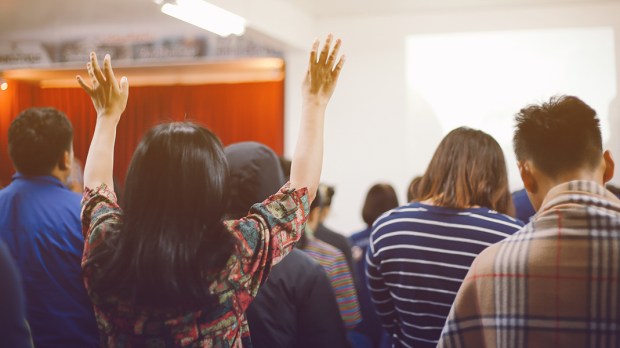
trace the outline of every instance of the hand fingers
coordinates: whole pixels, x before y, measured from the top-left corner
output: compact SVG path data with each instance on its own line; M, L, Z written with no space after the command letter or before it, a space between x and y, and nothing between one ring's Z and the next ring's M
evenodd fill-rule
M120 81L120 90L122 94L127 95L128 95L129 91L129 85L127 77L123 76Z
M91 61L91 65L94 73L94 75L97 80L99 84L103 84L107 83L102 72L99 66L96 54L92 51L90 57Z
M334 47L327 61L327 64L330 70L334 67L334 64L340 48L341 44L341 40L339 39L337 39Z
M111 59L109 54L105 54L107 55L104 58L104 71L105 77L107 82L111 84L114 91L118 93L119 89L118 83L116 79L115 78L113 70L111 64Z
M331 41L333 37L330 33L326 39L324 46L320 54L319 59L319 63L325 63L326 61L330 46L331 46Z
M319 43L318 39L315 39L313 43L312 48L310 54L310 65L315 64L316 64L317 60L317 53L318 51Z
M344 55L343 55L338 62L333 72L332 72L334 79L338 79L339 75L346 60L346 56Z
M91 63L87 63L87 71L91 79L92 87L92 89L96 89L99 84L96 77Z
M88 95L92 97L93 92L91 87L86 84L82 77L78 75L76 78L79 84L82 88Z

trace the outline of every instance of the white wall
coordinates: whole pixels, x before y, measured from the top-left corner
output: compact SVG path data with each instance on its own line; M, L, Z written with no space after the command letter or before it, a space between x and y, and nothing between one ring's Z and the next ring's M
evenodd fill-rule
M620 3L603 3L588 5L566 5L559 7L541 7L511 8L403 15L325 18L318 19L319 32L324 35L331 32L344 40L342 51L347 54L347 63L342 73L340 83L328 111L323 181L336 186L337 190L328 225L341 232L347 234L364 227L360 212L367 189L374 183L380 181L393 183L403 203L407 185L412 177L423 172L443 133L437 121L420 110L410 110L406 96L405 40L408 36L420 34L584 27L614 27L616 43L616 60L620 59ZM292 154L298 118L300 67L305 66L306 55L296 54L288 56L286 100L287 105L286 152ZM620 107L616 106L614 118L609 121L612 126L612 149L620 158L620 145L616 136L620 125Z

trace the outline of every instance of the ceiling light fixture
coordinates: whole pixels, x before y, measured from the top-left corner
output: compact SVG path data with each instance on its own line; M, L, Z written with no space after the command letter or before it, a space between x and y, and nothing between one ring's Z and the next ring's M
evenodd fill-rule
M201 0L176 0L175 3L165 2L161 7L161 12L196 26L224 37L228 36L232 34L239 36L245 32L245 19L233 13Z

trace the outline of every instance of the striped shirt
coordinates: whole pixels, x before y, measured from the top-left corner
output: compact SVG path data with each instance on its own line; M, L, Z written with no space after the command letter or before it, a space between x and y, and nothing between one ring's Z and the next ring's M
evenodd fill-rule
M336 298L342 319L347 329L353 329L361 320L361 316L356 291L353 282L351 273L343 253L334 247L316 238L308 238L308 241L303 250L323 267L327 274L335 293Z
M411 203L386 213L374 223L367 255L367 270L368 284L374 304L384 327L392 335L394 344L401 347L435 347L456 294L474 258L485 248L506 238L522 227L521 222L486 208L458 209L426 205L419 203Z
M439 344L440 348L465 347L504 347L508 348L579 347L620 348L620 200L594 181L571 181L551 189L538 212L527 226L507 239L487 249L476 258L457 296Z

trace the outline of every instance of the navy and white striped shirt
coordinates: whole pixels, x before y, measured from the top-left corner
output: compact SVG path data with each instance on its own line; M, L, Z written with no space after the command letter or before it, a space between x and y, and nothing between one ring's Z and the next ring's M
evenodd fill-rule
M368 284L374 304L384 326L393 336L395 346L414 347L435 347L457 292L474 258L487 247L511 235L523 226L521 222L510 217L485 208L457 209L427 205L419 203L412 203L387 212L374 223L367 255L367 268Z

